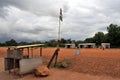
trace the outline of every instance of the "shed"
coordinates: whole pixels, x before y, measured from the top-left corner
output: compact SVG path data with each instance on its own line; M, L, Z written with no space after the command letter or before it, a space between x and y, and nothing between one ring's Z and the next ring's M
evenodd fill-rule
M42 46L45 44L32 44L34 45L30 45L18 46L12 46L8 47L7 53L7 57L5 59L5 70L9 70L10 73L11 69L15 69L18 68L19 70L18 74L21 74L19 75L31 72L38 66L42 64ZM35 54L33 52L34 48L40 48L39 55L40 56L36 57L32 56ZM25 51L23 51L26 47L28 55L27 53L26 55L22 53ZM31 53L30 51L31 49Z
M82 48L95 48L96 44L95 46L95 43L82 43L77 45L79 46L77 47Z
M73 44L65 44L65 48L75 48L75 44L71 43Z
M110 43L101 43L101 46L104 48L110 48Z

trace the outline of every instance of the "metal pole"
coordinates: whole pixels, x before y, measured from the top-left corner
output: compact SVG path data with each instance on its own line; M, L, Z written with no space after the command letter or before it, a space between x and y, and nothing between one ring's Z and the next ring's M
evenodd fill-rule
M58 33L58 37L57 48L59 48L60 44L60 18L59 20L59 24Z

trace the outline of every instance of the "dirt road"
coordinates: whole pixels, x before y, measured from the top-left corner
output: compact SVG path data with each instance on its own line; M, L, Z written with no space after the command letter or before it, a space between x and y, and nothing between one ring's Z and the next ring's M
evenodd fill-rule
M120 79L116 78L114 78L106 76L97 76L86 74L75 72L70 71L61 69L57 69L54 68L50 69L51 73L51 75L47 77L35 77L34 74L29 74L25 75L22 77L17 76L13 76L13 74L8 74L8 72L0 73L0 80L120 80Z
M54 69L51 70L52 72L51 76L50 76L46 78L41 78L41 79L42 80L89 80L120 80L120 49L104 49L106 50L98 49L79 49L80 51L80 55L75 56L76 49L69 49L61 48L59 54L58 61L67 61L71 62L72 65L67 69L69 71L64 70ZM0 73L0 80L18 80L39 80L40 78L33 77L35 76L33 75L26 75L25 77L18 79L18 77L16 76L10 76L6 73ZM43 63L47 65L51 57L55 50L55 48L44 48L43 51ZM6 53L7 48L0 48L0 57L2 58L7 56ZM35 57L39 56L39 49L35 49L34 52ZM24 53L27 54L27 50L24 50Z

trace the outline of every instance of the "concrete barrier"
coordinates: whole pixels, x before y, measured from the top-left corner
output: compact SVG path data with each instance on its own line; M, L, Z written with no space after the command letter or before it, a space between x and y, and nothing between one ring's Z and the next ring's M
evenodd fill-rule
M20 67L19 74L23 74L33 72L35 68L41 65L42 65L42 57L37 58L25 59L20 60Z

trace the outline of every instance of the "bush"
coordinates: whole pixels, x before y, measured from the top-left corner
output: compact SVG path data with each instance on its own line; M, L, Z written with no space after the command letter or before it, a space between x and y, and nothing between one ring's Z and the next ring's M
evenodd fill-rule
M57 62L56 65L57 68L67 68L71 66L73 64L69 61L60 61L62 62Z

